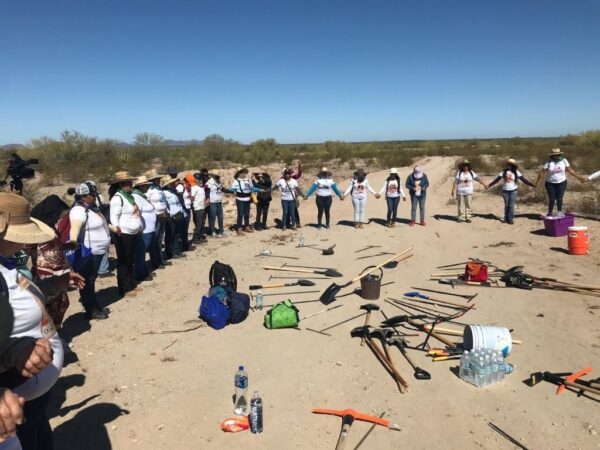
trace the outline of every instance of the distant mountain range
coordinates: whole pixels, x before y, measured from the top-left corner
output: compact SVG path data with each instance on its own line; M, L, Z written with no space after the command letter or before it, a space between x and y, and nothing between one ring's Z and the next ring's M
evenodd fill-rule
M187 140L177 140L167 139L163 141L165 146L170 147L183 147L193 145L201 145L204 141L195 139ZM13 143L0 146L0 150L9 151L18 151L27 147L24 144ZM133 145L132 144L122 141L116 145L123 148L130 147Z
M17 151L25 148L25 146L21 144L17 144L13 143L14 144L9 144L3 145L0 149L7 151Z

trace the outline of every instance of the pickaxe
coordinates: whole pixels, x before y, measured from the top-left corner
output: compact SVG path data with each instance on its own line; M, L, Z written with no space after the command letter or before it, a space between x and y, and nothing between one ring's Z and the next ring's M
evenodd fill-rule
M399 373L394 363L388 348L388 339L392 337L393 331L389 329L378 328L371 330L370 335L371 338L375 337L380 340L385 354L387 358L390 368L394 374L400 391L403 391L402 386L404 389L408 389L408 383L404 379Z
M334 415L342 418L342 426L336 446L336 450L343 450L345 446L346 441L350 428L355 420L362 421L382 426L392 430L401 431L401 428L396 424L392 424L390 420L368 415L351 409L339 410L317 408L312 411L313 413L318 414Z
M364 326L369 326L370 322L371 312L379 310L380 308L378 305L371 303L367 304L364 304L360 306L360 310L364 310L368 313L366 313ZM365 342L365 338L364 335L361 341L361 346L364 346Z

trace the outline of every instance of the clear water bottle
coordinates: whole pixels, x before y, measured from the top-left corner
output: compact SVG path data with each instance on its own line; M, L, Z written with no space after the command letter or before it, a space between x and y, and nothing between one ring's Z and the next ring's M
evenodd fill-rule
M299 238L299 247L304 247L305 243L305 239L303 234L301 234Z
M461 356L460 362L459 377L467 382L471 382L470 355L469 350L465 350Z
M264 297L261 290L259 290L255 298L255 306L256 310L262 310L263 308L264 301Z
M268 249L263 249L265 250L261 250L260 253L261 256L270 256L272 255L272 251Z
M246 416L248 412L247 397L248 382L248 378L247 374L244 369L244 366L239 366L239 368L235 375L235 404L234 413L239 416Z
M260 396L258 391L254 391L251 401L249 423L250 421L250 432L257 434L263 432L263 407L262 400Z

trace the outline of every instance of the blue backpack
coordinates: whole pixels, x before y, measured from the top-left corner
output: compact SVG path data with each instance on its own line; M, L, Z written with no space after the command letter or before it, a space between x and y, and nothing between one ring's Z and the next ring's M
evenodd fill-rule
M223 328L229 323L230 313L228 307L224 304L215 296L203 296L201 302L199 309L200 318L207 322L208 325L214 329L218 330Z

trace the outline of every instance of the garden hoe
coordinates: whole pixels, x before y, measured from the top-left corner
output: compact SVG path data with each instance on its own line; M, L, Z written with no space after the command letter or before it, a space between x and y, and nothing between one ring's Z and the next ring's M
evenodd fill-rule
M339 285L335 283L331 284L323 293L320 298L321 302L326 305L332 303L335 299L336 295L340 292L340 290L353 284L359 281L392 261L397 260L401 261L409 258L413 255L412 251L414 247L411 247L398 254L393 256L384 262L361 274L345 284Z
M318 408L311 411L316 414L334 415L342 418L342 426L335 450L344 450L350 428L355 420L366 422L382 426L391 430L402 431L398 424L391 424L390 420L364 414L352 409L338 410Z

